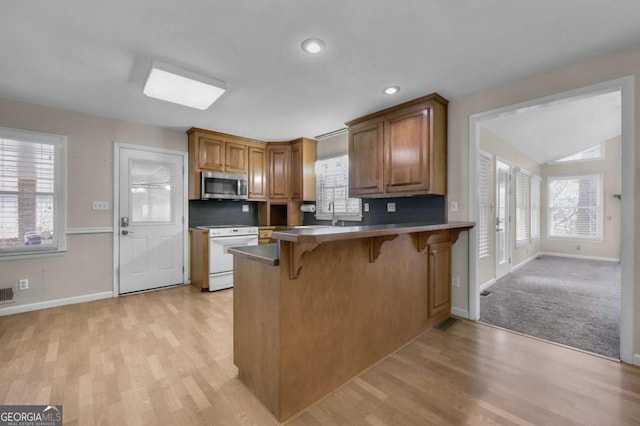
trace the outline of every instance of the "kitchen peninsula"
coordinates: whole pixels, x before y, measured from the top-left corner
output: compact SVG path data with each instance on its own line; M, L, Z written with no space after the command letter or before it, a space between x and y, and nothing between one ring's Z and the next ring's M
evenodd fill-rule
M470 222L450 222L441 224L421 223L341 227L311 227L272 232L277 244L229 249L234 256L234 361L239 370L239 378L280 421L286 420L449 316L450 312L451 248L461 232L475 226Z

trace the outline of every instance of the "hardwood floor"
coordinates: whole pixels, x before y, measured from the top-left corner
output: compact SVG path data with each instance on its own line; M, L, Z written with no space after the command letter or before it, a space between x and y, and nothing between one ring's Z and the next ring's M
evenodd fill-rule
M190 286L10 316L0 318L0 404L63 404L64 424L149 424L274 425L276 421L238 380L232 352L232 290L198 294ZM554 424L584 424L607 425L640 423L640 369L467 321L458 321L445 330L431 330L289 422L295 425Z

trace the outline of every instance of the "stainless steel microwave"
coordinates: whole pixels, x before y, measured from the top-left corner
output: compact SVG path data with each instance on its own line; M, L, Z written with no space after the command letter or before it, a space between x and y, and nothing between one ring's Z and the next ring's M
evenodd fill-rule
M248 199L248 176L243 174L230 174L214 172L202 172L201 177L201 199L221 199L244 200Z

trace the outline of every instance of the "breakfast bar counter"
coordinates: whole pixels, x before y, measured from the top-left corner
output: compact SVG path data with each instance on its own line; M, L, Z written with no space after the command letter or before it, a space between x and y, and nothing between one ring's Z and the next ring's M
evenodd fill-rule
M239 378L280 421L286 420L448 317L450 313L451 247L460 233L474 226L472 222L449 222L340 227L305 227L272 232L277 244L229 249L234 256L234 361L239 371Z

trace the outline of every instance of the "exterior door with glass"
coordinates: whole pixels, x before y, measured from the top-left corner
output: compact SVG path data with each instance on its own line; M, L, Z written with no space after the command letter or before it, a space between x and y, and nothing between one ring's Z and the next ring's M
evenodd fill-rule
M495 244L496 274L496 280L504 276L510 272L511 263L510 242L510 231L511 227L510 212L510 202L509 198L510 192L510 165L498 160L496 162L496 199L495 236L496 246Z
M119 218L118 222L119 242L119 293L123 294L183 283L184 279L184 220L183 155L172 154L120 147L119 152Z

